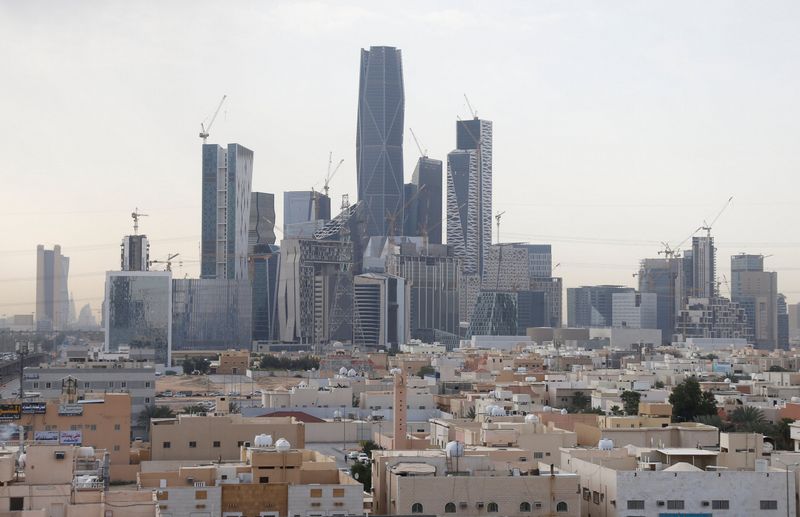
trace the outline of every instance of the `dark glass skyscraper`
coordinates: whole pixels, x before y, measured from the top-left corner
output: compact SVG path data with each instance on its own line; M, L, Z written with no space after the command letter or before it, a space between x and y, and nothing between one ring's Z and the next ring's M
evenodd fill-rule
M394 224L393 233L400 234L404 222L403 205L404 201L403 158L404 99L401 51L393 47L370 47L369 51L362 49L361 56L358 109L357 146L357 168L358 200L364 202L366 213L366 236L388 236L392 220Z
M442 173L442 161L429 158L425 156L419 158L412 177L412 184L416 185L418 192L415 203L416 207L416 215L417 235L427 236L429 244L442 244L442 226L443 222L442 203L443 188Z

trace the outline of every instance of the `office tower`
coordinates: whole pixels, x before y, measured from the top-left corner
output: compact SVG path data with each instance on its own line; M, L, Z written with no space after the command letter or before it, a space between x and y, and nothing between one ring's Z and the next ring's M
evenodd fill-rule
M404 221L403 208L403 196L404 190L403 169L404 94L401 50L391 47L372 47L361 51L356 152L358 201L364 202L366 222L366 236L389 235L391 219L400 224ZM399 227L394 231L399 234Z
M256 246L275 244L276 238L274 230L275 224L275 215L274 194L261 192L251 192L249 223L248 246L250 253Z
M484 270L484 260L492 241L492 122L475 118L471 120L457 122L457 149L448 154L447 189L447 242L455 247L457 255L462 258L464 265L464 273L482 275Z
M408 183L404 185L404 219L402 223L402 228L393 228L389 234L393 236L399 234L406 236L420 236L420 231L418 219L419 201L418 197L420 193L418 186L412 183ZM399 224L398 220L395 224Z
M631 293L635 292L633 288L615 285L600 285L598 286L585 286L567 289L568 327L611 327L613 322L613 293Z
M684 299L689 291L685 281L691 276L686 274L686 258L678 257L643 259L640 263L640 267L638 275L639 285L638 289L642 293L651 293L656 295L657 319L656 328L661 329L662 344L669 344L675 331L675 322L677 313L683 307Z
M532 277L541 278L545 278L552 277L552 247L548 244L544 245L540 244L517 244L517 246L523 246L527 248L528 253L530 273Z
M800 344L800 303L796 304L791 304L787 306L789 340L790 344Z
M409 338L409 287L404 278L392 275L376 273L367 273L354 276L353 283L354 312L353 341L354 345L364 345L396 348L400 344L405 344Z
M763 256L755 255L739 254L731 257L731 280L730 284L731 300L739 304L745 311L747 315L747 323L755 345L760 348L775 348L778 344L778 309L777 272L763 272Z
M146 235L129 235L124 237L121 246L121 271L145 271L149 270L149 244Z
M461 271L460 260L452 253L452 248L446 245L417 243L409 240L393 247L394 256L388 269L389 273L402 277L410 287L409 312L409 321L411 338L431 342L440 342L451 348L458 345L459 337L459 298L461 286Z
M504 336L517 335L519 331L518 318L517 298L516 293L484 291L479 294L467 331L467 338L477 335L493 335Z
M545 326L557 328L561 327L563 322L563 279L559 277L547 277L543 278L532 278L530 287L531 291L543 291L545 294Z
M238 144L228 144L227 149L215 144L203 144L202 149L202 218L201 241L201 278L212 279L228 279L239 280L247 278L247 254L253 162L253 152Z
M789 313L785 295L778 293L777 307L778 341L778 348L787 349L789 348Z
M704 298L688 297L684 306L677 314L675 332L683 338L731 338L752 339L747 322L747 316L745 310L736 303L722 297Z
M540 290L538 291L529 290L527 291L520 291L516 293L518 335L526 335L528 328L541 327L550 326L549 314L547 310L546 293Z
M657 328L657 294L653 293L646 293L626 292L612 294L612 326L639 329L653 329Z
M249 227L248 274L252 287L251 305L252 309L252 316L251 320L253 341L277 341L277 286L280 258L279 247L275 245L274 222L275 218L274 195L269 193L253 192L251 198Z
M353 272L360 270L363 252L356 237L364 231L365 219L360 201L349 207L307 239L287 238L282 240L278 295L278 313L281 341L289 343L300 343L318 346L335 340L351 342L353 334Z
M172 288L171 271L134 271L111 271L106 273L104 311L105 351L115 353L124 348L129 348L131 358L151 360L159 364L171 365L172 335Z
M693 296L703 298L712 298L717 295L716 274L716 249L714 245L713 237L709 236L692 237L692 254Z
M97 321L92 311L90 304L86 303L81 309L78 316L77 321L77 328L80 330L96 330L98 327Z
M331 219L331 205L329 197L319 192L313 191L286 191L284 195L284 229L283 233L285 238L310 238L313 233Z
M172 283L172 350L226 350L232 348L250 348L252 344L252 287L249 279L239 280L223 278L218 279L202 278L198 279L175 279Z
M46 250L43 245L37 245L36 326L38 330L49 331L66 329L69 317L70 304L68 286L69 258L61 254L61 247L56 244L52 250Z
M426 236L430 244L442 244L442 227L443 223L442 202L443 196L442 161L423 156L419 158L412 176L412 184L416 186L418 190L416 202L416 235Z

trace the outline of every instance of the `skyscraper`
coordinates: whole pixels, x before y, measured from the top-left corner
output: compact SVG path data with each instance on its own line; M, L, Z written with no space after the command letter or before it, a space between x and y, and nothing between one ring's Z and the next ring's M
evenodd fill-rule
M683 306L684 300L688 293L686 283L685 264L689 259L678 257L643 259L640 263L640 268L638 273L639 289L640 293L654 293L657 297L657 322L656 327L661 331L663 345L671 342L675 329L676 316Z
M613 322L613 294L618 293L635 293L633 288L616 285L601 285L597 286L585 286L567 289L568 327L611 327Z
M310 238L313 233L324 225L331 217L331 209L330 198L322 193L313 191L284 191L283 217L284 227L283 233L285 238Z
M464 273L482 275L484 268L484 261L492 242L492 122L475 118L471 120L457 122L457 149L448 154L447 189L447 242L455 247L456 254L463 259Z
M56 244L52 250L46 250L43 245L37 245L37 262L36 313L36 325L38 330L64 330L68 323L70 304L68 286L69 258L61 254L61 247Z
M251 253L255 246L262 245L275 244L276 239L274 230L275 222L275 215L274 194L261 192L252 192L250 205L248 247Z
M427 236L429 244L441 244L443 219L442 208L443 187L442 176L442 161L433 159L424 156L419 158L412 176L412 184L416 185L418 191L416 201L416 235Z
M747 315L747 325L756 345L761 348L775 348L778 344L778 308L777 273L763 271L763 255L754 255L740 254L731 257L731 300L739 304L745 311Z
M269 341L277 339L277 286L280 256L279 249L275 244L274 222L275 218L274 195L270 193L253 192L251 197L249 231L248 262L248 275L252 288L252 341Z
M203 144L202 149L202 217L201 244L201 278L216 279L247 279L247 254L253 162L253 152L238 144L228 144L227 149L215 144Z
M703 298L712 298L717 295L716 274L716 249L714 245L713 237L709 236L692 237L692 265L693 279L692 283L694 294L691 296Z
M391 221L395 222L394 234L400 233L404 221L403 208L404 187L403 169L404 94L401 51L393 47L370 47L369 51L362 49L361 56L358 109L357 142L357 168L358 200L363 202L366 210L366 236L388 235Z
M149 270L149 244L146 235L129 235L124 237L121 246L121 267L122 271L145 271Z

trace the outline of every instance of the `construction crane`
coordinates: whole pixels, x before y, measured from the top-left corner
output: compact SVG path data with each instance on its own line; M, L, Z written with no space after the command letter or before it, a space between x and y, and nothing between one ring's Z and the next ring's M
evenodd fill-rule
M409 128L409 130L414 140L417 147L422 158L426 158L428 157L428 153L427 149L423 149L420 143L413 130L413 129Z
M171 268L172 262L175 258L179 256L179 253L175 253L173 254L168 254L167 258L163 261L157 260L153 260L149 262L149 265L158 264L166 264L166 271L172 271Z
M394 242L396 221L400 214L414 202L425 189L427 185L422 185L410 198L406 200L402 207L393 213L387 213L386 217L388 224L387 228L388 230L388 235L393 243Z
M497 242L499 245L500 241L500 227L501 217L507 212L505 211L496 214L494 217L496 221L497 229Z
M327 173L324 183L323 188L326 197L329 195L329 183L337 173L340 167L344 161L344 159L340 159L335 168L333 167L332 156L332 151L329 154L329 159Z
M131 216L134 222L134 235L138 235L138 228L139 218L148 216L148 214L140 213L138 210L138 206L131 214Z
M227 97L227 95L223 95L215 111L212 116L210 121L206 127L205 124L205 119L201 124L201 131L198 136L203 139L203 144L206 144L207 138L209 137L210 131L223 104Z
M463 94L467 104L467 106L473 118L477 120L478 118L478 114L476 110L474 110L466 94Z
M705 230L707 233L707 237L711 238L711 230L713 226L722 214L727 208L730 204L732 202L733 196L730 196L726 202L711 222L710 224L704 221L703 226L699 227L697 231L701 230Z

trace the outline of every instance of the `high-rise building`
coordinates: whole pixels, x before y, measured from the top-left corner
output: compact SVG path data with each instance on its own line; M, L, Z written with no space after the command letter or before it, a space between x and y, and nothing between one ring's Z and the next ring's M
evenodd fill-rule
M238 144L228 144L227 149L215 144L202 144L202 218L201 241L201 278L212 279L229 279L236 280L247 279L247 255L253 163L253 152Z
M354 301L354 311L353 344L396 348L401 344L405 344L409 338L409 287L404 278L392 275L377 273L366 273L354 277L353 295Z
M275 244L276 240L275 231L275 213L274 194L261 192L252 192L251 196L248 234L248 247L251 252L255 246Z
M442 161L423 156L419 158L412 176L412 184L416 186L418 190L416 202L416 235L426 236L430 244L442 244L442 229L443 221L442 204L443 194Z
M106 275L104 311L105 347L106 352L119 352L124 346L129 349L131 358L151 360L159 364L171 365L172 335L172 287L171 272L167 271L109 271Z
M637 329L653 329L657 328L657 294L653 293L646 293L626 292L612 294L612 326Z
M638 275L640 293L654 293L657 297L656 305L657 309L657 322L656 326L661 332L663 345L670 343L675 332L675 325L676 315L683 306L684 299L688 293L686 283L687 277L684 266L687 259L680 257L644 259L640 262L640 267Z
M800 344L800 303L795 304L791 304L787 306L789 340L790 344Z
M778 293L777 307L778 339L778 348L789 349L789 313L785 295Z
M69 258L61 254L61 247L56 244L52 250L46 250L43 245L37 245L36 324L37 329L48 331L66 329L69 322L70 300L68 286Z
M613 294L618 293L635 293L633 288L616 285L601 285L597 286L585 286L567 289L568 321L568 327L611 327L613 323Z
M149 244L146 235L129 235L124 237L121 246L121 271L145 271L149 270Z
M722 297L706 298L688 297L684 306L678 314L676 320L676 333L684 338L721 338L728 339L733 338L752 339L747 323L747 317L744 309L734 302Z
M545 321L544 326L558 328L562 326L563 320L563 279L559 277L550 277L538 278L531 279L530 291L543 291L545 294Z
M284 227L283 233L285 238L310 238L313 233L331 219L331 203L329 197L319 192L313 191L284 191L283 217Z
M418 186L413 183L408 183L404 185L404 218L402 228L395 227L391 228L389 234L393 236L402 233L403 236L420 236L420 230L418 220L419 201L418 199L420 192ZM396 225L400 223L392 221Z
M172 285L172 350L226 350L232 348L250 348L252 344L252 287L249 280L219 279L174 279Z
M716 274L716 250L713 237L709 236L692 237L692 256L693 292L692 296L702 298L712 298L717 295Z
M478 335L491 335L504 336L517 335L519 332L517 298L516 293L509 292L484 291L479 294L467 331L467 338Z
M731 257L731 300L743 308L747 315L747 324L755 345L761 348L774 348L778 346L778 307L777 273L763 271L763 255L754 255L740 254Z
M367 236L389 235L390 219L400 226L404 222L403 205L404 191L403 166L404 94L401 51L393 47L377 46L361 51L356 152L358 200L364 203Z
M455 248L456 253L463 261L464 273L483 275L484 269L484 261L492 242L492 122L475 118L471 120L457 121L457 149L448 154L447 189L447 242Z

